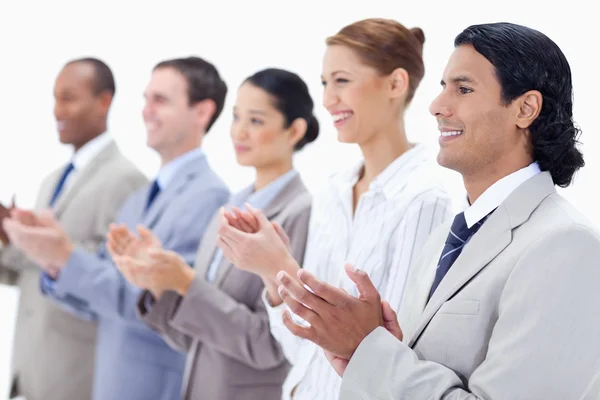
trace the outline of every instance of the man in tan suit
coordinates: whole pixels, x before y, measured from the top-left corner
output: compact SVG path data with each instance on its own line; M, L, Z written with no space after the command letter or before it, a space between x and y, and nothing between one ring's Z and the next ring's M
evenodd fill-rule
M558 46L542 33L520 25L500 23L470 26L455 39L455 49L444 71L441 93L429 109L436 118L441 132L438 163L462 174L470 205L449 224L438 229L429 239L408 278L404 301L413 302L412 310L398 319L386 304L382 307L379 295L365 273L348 267L348 275L357 285L360 294L358 298L323 283L305 271L299 271L299 281L283 273L281 295L292 311L310 323L310 328L298 326L288 318L283 320L294 334L311 340L325 349L332 366L342 377L341 399L571 400L590 395L600 356L600 320L594 317L600 308L600 235L584 216L556 192L555 186L568 187L576 171L585 164L576 143L579 132L572 120L572 88L569 64ZM314 294L300 284L306 284Z
M102 242L110 224L124 199L148 181L135 166L122 156L107 130L107 116L115 91L115 85L112 72L102 61L95 59L79 59L67 63L57 77L54 90L55 100L54 110L61 143L71 145L75 151L70 163L51 173L44 181L38 195L36 209L51 208L63 227L78 244L92 250ZM96 323L74 317L40 294L40 268L10 245L0 250L0 282L19 286L20 296L12 359L11 396L23 396L29 400L86 400L91 396L96 334ZM4 231L0 228L0 236L8 240Z

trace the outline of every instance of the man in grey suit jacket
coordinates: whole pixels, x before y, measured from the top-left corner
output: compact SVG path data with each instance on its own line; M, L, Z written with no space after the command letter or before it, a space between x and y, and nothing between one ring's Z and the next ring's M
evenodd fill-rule
M93 251L98 247L126 197L146 183L147 179L136 167L123 157L107 132L107 116L115 91L115 84L111 71L102 61L95 59L79 59L67 63L58 75L54 89L55 101L54 111L61 142L74 147L74 155L67 169L63 166L46 177L39 192L36 209L40 210L50 207L63 228L77 245ZM0 249L0 282L18 286L20 292L11 368L11 396L23 395L29 400L83 400L91 398L96 324L76 318L42 296L39 285L40 269L13 246Z
M300 279L314 291L315 295L284 275L282 279L284 301L312 326L307 328L288 323L289 330L316 343L326 350L331 364L343 378L340 399L423 399L556 400L579 399L589 388L600 358L600 320L591 317L600 307L600 267L600 237L597 229L556 191L555 186L568 187L576 171L585 164L576 143L579 132L572 122L572 88L569 64L558 46L542 33L517 24L499 23L471 26L459 35L442 80L442 92L430 107L441 132L438 163L462 174L471 206L457 216L451 226L442 227L431 235L408 279L407 301L415 303L412 312L400 317L400 324L391 310L380 305L380 297L364 272L348 270L350 278L357 283L360 295L358 299L324 284L302 270ZM402 343L402 328L407 336Z
M127 199L116 220L134 231L139 224L151 228L166 248L181 254L191 263L210 218L229 197L228 188L209 166L205 155L199 146L205 134L218 117L223 107L227 89L214 65L196 57L164 61L155 67L145 94L146 104L143 112L148 132L148 144L160 154L162 166L153 184L137 192ZM143 324L136 316L136 300L140 291L128 283L115 267L104 245L95 253L82 248L73 248L67 235L52 221L47 221L43 227L30 227L11 221L5 227L11 239L34 259L39 259L41 263L59 269L55 275L48 269L41 282L44 292L82 318L97 319L99 328L96 350L96 368L94 378L93 399L98 400L167 400L176 398L180 395L185 356L170 348L161 337Z

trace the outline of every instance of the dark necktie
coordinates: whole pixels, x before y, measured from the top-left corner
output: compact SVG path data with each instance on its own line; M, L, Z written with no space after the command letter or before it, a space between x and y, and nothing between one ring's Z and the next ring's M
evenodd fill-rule
M150 188L150 189L145 209L146 212L150 207L153 202L160 192L160 187L157 180L154 180Z
M54 204L58 198L64 187L66 180L69 175L74 169L74 165L70 162L66 167L59 181L58 182L49 204L51 208Z
M443 250L437 266L435 278L430 291L429 297L430 299L444 277L460 254L463 248L469 240L480 228L491 213L469 228L468 229L464 214L461 212L455 216L455 217L446 240Z

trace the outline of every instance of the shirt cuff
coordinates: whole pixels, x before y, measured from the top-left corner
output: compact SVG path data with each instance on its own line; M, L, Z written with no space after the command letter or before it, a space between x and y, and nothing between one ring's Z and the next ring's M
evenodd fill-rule
M40 288L43 294L55 293L56 284L56 280L54 279L49 275L46 272L42 272L40 280Z
M146 311L146 312L150 311L153 306L156 302L156 300L152 294L148 293L148 294L144 296L144 304Z
M288 310L290 314L291 318L296 324L306 327L310 327L310 324L306 321L292 312L286 304L282 302L279 306L272 306L268 298L267 290L263 288L262 299L265 305L269 318L270 323L273 324L275 323L282 324L282 314L284 310Z

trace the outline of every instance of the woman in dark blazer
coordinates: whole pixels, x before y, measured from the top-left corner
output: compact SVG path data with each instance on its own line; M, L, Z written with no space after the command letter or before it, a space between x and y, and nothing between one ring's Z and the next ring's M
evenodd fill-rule
M259 276L236 268L224 258L217 244L219 221L223 216L222 212L215 215L203 239L193 268L186 264L181 256L162 249L150 231L140 228L138 236L119 227L112 228L108 241L115 262L126 278L134 285L145 289L140 296L138 306L139 315L147 325L164 337L170 345L188 353L182 399L223 400L227 399L266 400L279 400L289 365L277 341L271 336L267 314L261 296L264 286ZM240 86L234 108L231 135L238 163L256 168L255 183L231 197L229 204L233 209L249 205L261 210L277 229L282 229L290 238L289 247L298 264L303 262L311 205L311 197L293 166L293 153L318 137L319 125L313 114L313 103L306 85L296 74L281 69L265 69L251 76Z

